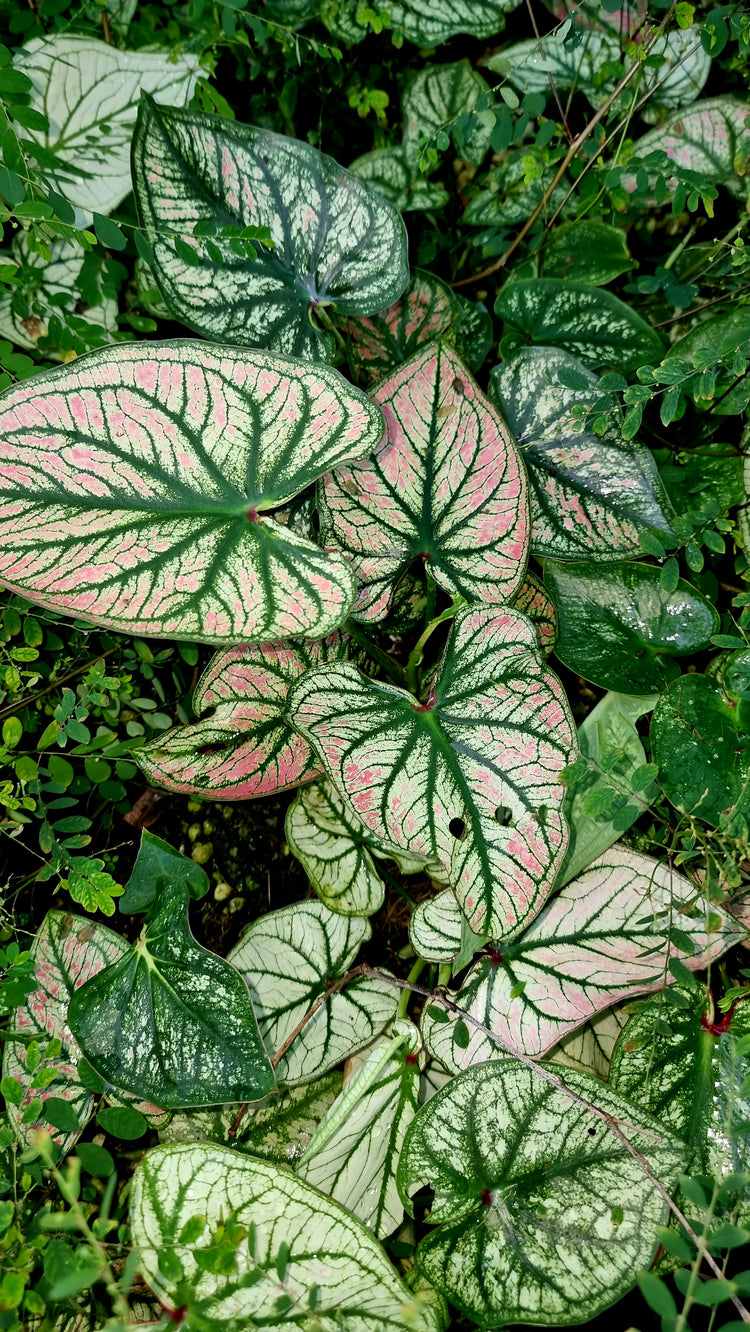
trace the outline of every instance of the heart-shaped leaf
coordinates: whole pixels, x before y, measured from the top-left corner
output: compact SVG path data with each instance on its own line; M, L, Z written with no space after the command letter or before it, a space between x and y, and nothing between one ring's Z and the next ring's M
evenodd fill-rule
M527 220L542 202L548 189L553 189L546 206L550 209L557 209L565 200L565 189L560 185L553 187L554 170L548 167L541 176L529 182L524 164L525 148L492 169L485 178L489 187L473 195L461 219L469 226L507 228Z
M422 344L433 341L446 332L457 317L457 304L449 287L433 274L416 269L405 292L391 307L369 318L341 320L342 331L346 334L350 368L356 380L370 385L379 383L397 366L410 358Z
M641 553L639 535L651 530L672 534L672 526L666 514L669 504L650 450L635 439L626 440L612 423L601 436L573 414L573 407L590 415L593 404L601 400L597 377L570 353L549 347L526 347L491 371L489 393L504 415L523 453L529 476L532 526L531 545L534 555L565 560L585 558L598 561L609 561ZM560 381L560 374L578 377L584 387L572 389Z
M408 164L402 147L398 146L373 151L363 155L350 164L349 171L363 181L400 212L435 210L443 208L449 201L450 196L443 185L422 175L415 166Z
M349 1332L437 1332L437 1321L417 1309L412 1296L396 1275L390 1261L363 1223L284 1167L249 1157L213 1144L186 1144L152 1149L138 1167L133 1179L130 1214L133 1242L139 1251L141 1268L151 1288L170 1308L178 1304L178 1280L164 1276L163 1254L167 1251L177 1259L191 1290L191 1307L203 1325L216 1329L253 1326L306 1325L311 1320ZM231 1268L199 1259L230 1217L241 1236ZM181 1240L182 1229L195 1215L205 1219L205 1228L194 1242Z
M747 120L750 113L746 104L731 97L721 96L713 99L705 99L686 111L678 110L661 125L638 139L622 185L629 190L635 189L637 168L653 153L660 152L681 168L694 173L705 184L722 184L738 195L745 193L744 177L737 179L737 165L741 146L747 148ZM674 188L675 181L673 177L668 183L670 189Z
M152 1096L161 1105L175 1108L260 1099L274 1087L274 1078L245 983L232 965L195 943L188 922L189 889L183 878L160 879L157 895L141 936L121 957L74 993L68 1011L68 1023L87 1059L102 1076L136 1094Z
M173 1115L169 1123L159 1131L159 1141L166 1145L189 1142L216 1142L252 1156L295 1166L318 1126L342 1090L342 1074L331 1073L307 1085L274 1092L263 1102L247 1107L238 1122L239 1104L208 1110L185 1111Z
M438 858L450 875L450 883L474 932L506 937L514 934L536 913L551 884L567 844L567 831L561 815L563 792L558 775L575 754L575 734L561 685L543 666L532 624L515 611L478 608L458 612L427 704L421 704L404 690L364 679L351 665L338 665L311 670L289 696L288 717L317 751L330 777L363 824L378 837L410 854Z
M658 780L669 799L679 810L717 826L725 810L746 816L750 810L750 729L735 700L728 696L718 680L699 674L686 674L673 682L657 703L652 721L651 738L653 757L659 768Z
M621 1006L599 1013L583 1026L563 1039L551 1052L550 1062L598 1077L604 1081L608 1081L611 1061L617 1040L629 1021L630 1013ZM639 1102L640 1106L653 1112L652 1108Z
M422 145L444 130L451 134L457 154L469 164L479 166L487 153L495 121L494 111L472 115L474 107L480 97L487 99L488 85L479 74L466 59L453 64L428 65L416 74L402 98L403 134L402 144L407 163L415 172L419 169Z
M189 897L199 901L209 890L210 882L206 873L199 865L148 831L144 829L136 862L119 905L120 913L127 914L147 911L158 897L163 887L177 876L184 883Z
M398 1169L398 1183L406 1206L419 1185L429 1185L435 1196L429 1219L438 1228L421 1241L416 1254L419 1269L455 1306L483 1327L529 1324L558 1327L585 1322L622 1296L654 1256L656 1227L666 1216L666 1204L638 1163L606 1123L528 1069L508 1060L496 1060L456 1077L420 1110L407 1134ZM686 1157L682 1144L648 1116L592 1078L570 1070L564 1079L571 1090L626 1126L627 1136L665 1188L671 1189Z
M584 218L565 227L556 229L542 252L542 276L587 283L587 285L603 286L636 266L627 249L625 232L621 228L608 225L597 219Z
M424 558L437 585L453 596L506 604L520 586L525 568L529 531L525 477L520 459L504 422L481 393L452 349L437 343L414 357L377 388L373 398L383 409L388 433L369 461L338 468L327 475L321 488L321 540L348 553L359 587L354 613L357 619L376 620L384 616L396 581L414 559Z
M40 338L48 338L50 319L59 316L59 301L63 298L65 310L73 311L79 300L80 282L84 261L84 250L74 250L66 240L55 241L49 248L50 260L32 250L25 232L19 231L14 239L10 255L2 254L3 261L10 259L17 265L18 284L8 287L0 299L0 336L25 349L36 350ZM86 339L89 346L103 345L111 341L110 335L117 327L118 308L116 300L110 295L103 295L99 304L89 304L81 321L86 330ZM45 354L53 359L60 359L60 349L49 350ZM34 283L26 285L32 273Z
M504 15L517 7L519 0L379 0L379 12L383 13L394 30L419 47L434 47L460 34L481 38L496 37L504 26ZM335 18L327 18L330 27L348 43L360 41L369 33L367 11L358 0L340 0Z
M113 44L61 32L42 38L34 38L14 53L14 65L33 81L29 105L49 119L48 130L20 129L21 134L55 155L55 166L46 179L79 211L78 225L89 222L94 211L106 216L131 193L130 145L141 93L150 94L163 104L184 105L190 100L199 71L198 56L166 51L123 51Z
M262 641L298 634L326 635L345 618L355 590L352 575L343 560L320 549L268 516L340 460L369 452L382 437L382 417L378 408L327 366L310 366L258 351L181 342L129 344L105 349L9 389L0 400L0 430L4 442L0 478L6 509L0 570L6 586L47 607L129 633L215 642Z
M290 728L283 716L287 695L292 684L311 666L345 656L344 640L336 633L320 641L303 640L232 647L216 654L199 682L192 705L200 720L188 726L176 728L136 751L134 756L150 782L174 791L211 797L216 800L242 800L289 788L314 778L322 771L308 744Z
M549 278L537 278L509 282L503 288L495 301L495 313L502 318L506 326L518 334L519 343L525 341L557 347L572 353L593 369L610 366L627 373L646 363L660 360L663 353L662 339L633 309L605 290L578 283Z
M558 611L558 637L555 653L571 670L605 689L628 694L644 695L662 690L680 671L675 658L705 649L720 626L718 614L710 602L689 584L680 579L671 593L662 586L658 568L634 563L624 563L603 568L595 564L562 565L547 561L544 577Z
M532 621L536 630L539 647L545 654L549 654L554 648L557 636L557 615L555 606L542 582L534 575L527 571L523 582L513 600L513 607Z
M334 308L342 315L370 315L389 306L404 290L409 277L404 224L394 209L364 183L307 143L217 116L165 109L147 100L141 106L133 144L133 181L140 214L153 248L155 278L172 314L204 336L225 342L265 346L308 359L330 359L334 350L332 335L323 331L314 318L316 309ZM267 228L274 248L233 246L232 237L206 236L207 229L229 226ZM180 237L193 253L189 262L178 253Z
M518 940L488 949L473 967L454 1000L472 1018L490 1028L505 1045L533 1057L544 1055L564 1036L613 1003L660 988L673 979L668 970L669 957L677 955L678 944L670 942L670 929L679 910L680 931L691 939L694 952L679 959L690 969L701 969L742 939L743 928L724 911L702 912L693 884L667 866L633 851L615 846L552 899ZM498 1055L498 1045L477 1028L445 1012L441 1022L438 999L424 1011L422 1026L427 1048L446 1068L455 1072Z
M307 901L268 914L253 923L228 958L248 982L266 1048L278 1051L321 997L350 970L360 947L372 934L366 919L346 917L331 911L321 902ZM373 1040L395 1016L398 994L387 981L360 977L330 995L301 1030L276 1066L277 1079L283 1086L312 1081Z
M470 928L454 894L449 887L435 896L419 903L413 912L409 924L410 943L419 957L429 961L443 963L454 962L453 970L455 974L465 967L475 954L487 941L487 937L475 934Z

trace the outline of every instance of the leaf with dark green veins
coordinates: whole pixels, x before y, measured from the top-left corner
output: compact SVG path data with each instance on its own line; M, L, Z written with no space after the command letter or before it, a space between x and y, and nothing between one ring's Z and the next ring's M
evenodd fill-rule
M174 880L184 884L190 897L198 900L208 892L210 885L208 877L202 868L191 859L181 854L162 840L147 830L143 830L141 844L133 871L127 885L118 909L124 914L146 911L160 894L162 888Z
M557 615L555 606L544 585L535 575L527 571L524 581L515 596L512 603L513 607L531 620L536 629L539 646L546 655L553 651L557 636Z
M415 354L423 343L431 342L447 332L457 316L458 308L456 299L447 285L431 273L416 269L405 292L392 306L368 318L349 318L338 322L346 337L350 368L356 381L372 385L379 383L395 368Z
M432 139L443 129L451 135L458 155L469 164L480 165L488 151L495 120L495 111L471 114L479 97L488 95L488 84L466 58L456 63L428 65L413 78L402 98L403 136L402 146L408 166L415 172L419 170L421 142Z
M420 174L419 170L408 165L401 146L374 150L361 156L350 164L349 171L363 182L400 212L435 210L443 208L449 201L449 194L443 185Z
M457 307L457 318L445 336L446 342L453 347L472 373L476 375L482 367L491 349L494 335L493 330L492 317L483 302L470 300L459 293L454 293L454 301Z
M540 278L507 282L495 301L495 313L502 318L507 328L516 330L524 340L568 350L593 369L610 366L627 373L646 363L661 359L663 346L660 336L633 309L605 290L578 283L549 278Z
M542 276L571 280L594 286L603 286L637 266L628 252L625 233L621 228L608 225L597 219L583 219L566 227L556 229L542 252Z
M496 37L504 28L505 14L515 9L521 0L378 0L378 11L384 14L390 26L409 41L420 47L434 47L460 34L480 38ZM370 32L366 15L371 12L357 0L340 0L335 17L326 19L334 33L347 43L358 42Z
M659 782L672 804L685 813L717 826L723 811L735 811L747 817L750 812L750 731L742 723L739 704L728 696L717 679L696 673L684 675L673 682L656 705L651 727L651 740L654 760L659 766Z
M235 1123L240 1106L234 1105L206 1110L185 1111L174 1115L170 1121L158 1134L162 1144L205 1141L216 1142L252 1156L294 1165L302 1155L317 1127L341 1091L342 1077L340 1073L329 1073L308 1084L273 1093L258 1105L248 1106L238 1124Z
M635 189L635 175L629 174L650 154L657 151L663 153L678 166L697 175L703 184L722 184L740 197L746 193L744 174L740 176L737 169L741 158L740 149L748 146L748 118L750 112L746 103L729 95L700 100L695 106L675 111L665 122L636 140L628 174L622 182L627 190ZM677 179L667 177L668 188L673 189Z

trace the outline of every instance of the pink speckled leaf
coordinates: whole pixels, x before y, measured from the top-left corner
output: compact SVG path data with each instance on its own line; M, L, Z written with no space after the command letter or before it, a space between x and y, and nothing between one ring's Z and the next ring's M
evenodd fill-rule
M348 318L339 322L347 338L349 361L354 378L360 382L374 384L381 382L389 372L412 356L425 343L432 342L446 332L458 317L459 307L449 287L433 274L416 269L406 290L400 298L385 310L368 318Z
M346 618L355 590L351 572L339 554L326 552L276 519L276 512L340 460L368 453L382 439L383 423L379 408L327 366L312 366L260 351L182 341L109 347L10 388L0 400L0 575L5 586L49 608L129 633L221 643L267 641L302 634L325 636Z
M702 100L687 109L674 112L665 123L636 140L634 153L621 182L625 190L632 191L636 188L636 171L644 160L653 173L663 169L649 160L650 154L660 152L684 171L696 173L704 184L722 184L738 195L746 194L745 171L740 169L739 155L746 155L750 149L749 125L750 109L747 104L732 97L721 96ZM669 188L674 190L676 179L667 177Z
M77 1069L81 1052L67 1025L68 1005L73 992L128 951L128 942L106 927L85 918L57 911L49 911L30 946L38 985L12 1016L10 1025L13 1031L38 1041L42 1055L48 1041L59 1039L63 1048L59 1056L42 1062L40 1070L53 1070L56 1077L45 1086L34 1088L34 1078L25 1063L25 1048L11 1041L4 1042L3 1075L16 1077L24 1088L20 1106L7 1103L6 1109L23 1138L39 1128L46 1128L64 1151L69 1151L79 1134L61 1132L47 1123L43 1115L26 1125L21 1122L22 1113L32 1101L59 1098L69 1102L79 1120L81 1132L93 1112L97 1097L81 1083ZM118 1092L116 1099L134 1105L155 1124L163 1121L165 1113L149 1103L137 1101L126 1093Z
M320 488L322 539L348 553L360 588L353 614L362 620L377 620L385 616L394 585L414 559L424 558L437 585L450 594L497 605L507 603L521 584L526 564L529 535L527 489L524 468L506 424L478 388L454 351L437 343L407 362L376 390L374 396L386 417L387 435L370 460L339 467L326 476Z
M364 825L378 837L412 855L436 857L448 872L450 883L474 933L509 938L536 915L552 883L569 839L562 812L564 789L558 775L577 753L575 730L559 680L543 666L532 623L514 610L487 608L464 609L456 617L428 703L421 705L404 690L364 679L351 664L311 669L290 693L287 716L315 749L330 777Z
M479 1022L490 1028L508 1045L532 1057L543 1055L565 1036L614 1003L662 988L674 980L667 965L674 956L690 969L699 970L741 941L746 931L728 914L712 904L707 920L705 904L690 882L666 865L623 847L613 847L552 899L519 939L490 950L475 964L455 998L457 1004ZM456 1017L445 1012L442 1023L432 1015L439 1002L424 1014L422 1027L429 1052L454 1073L487 1059L498 1059L499 1047L469 1023L469 1045L456 1038ZM684 935L689 935L695 951L683 951Z
M528 617L535 626L539 645L544 653L548 654L553 650L557 637L557 615L555 605L543 583L534 575L527 571L523 583L513 599L513 607Z
M307 742L290 728L283 715L289 689L309 667L344 658L346 641L337 633L324 640L231 647L216 654L199 683L192 703L200 721L171 731L136 751L134 756L150 782L180 793L204 795L217 800L243 800L294 787L323 773Z

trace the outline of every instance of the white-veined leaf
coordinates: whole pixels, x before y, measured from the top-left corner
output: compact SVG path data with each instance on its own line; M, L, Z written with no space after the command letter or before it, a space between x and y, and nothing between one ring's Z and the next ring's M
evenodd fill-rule
M148 93L163 104L186 105L192 95L199 68L198 57L190 54L174 55L164 51L125 51L112 44L80 36L58 33L42 38L34 38L14 53L14 66L33 81L29 105L47 117L50 129L42 131L20 128L18 133L54 153L59 164L46 178L77 210L77 225L86 225L95 211L106 216L131 193L130 145L141 93Z
M546 190L553 184L554 168L546 168L540 177L529 181L525 161L527 154L525 147L493 168L485 177L488 188L481 190L471 198L463 214L462 221L471 226L508 228L528 219L543 200ZM550 211L557 209L565 200L565 189L561 184L554 188L547 205Z
M624 1006L606 1010L598 1014L582 1027L565 1037L550 1053L550 1062L595 1076L607 1082L613 1051L620 1035L630 1018L630 1014ZM653 1112L652 1108L639 1101L640 1106Z
M236 1125L240 1105L231 1105L219 1109L191 1111L175 1114L169 1123L159 1133L160 1143L168 1145L178 1143L203 1141L216 1142L253 1156L294 1166L301 1157L318 1125L323 1119L341 1091L342 1074L330 1073L310 1084L273 1093L263 1102L248 1107Z
M489 112L486 123L472 112L478 98L489 94L488 84L466 59L453 64L428 65L413 78L402 98L403 134L402 146L407 165L414 172L419 170L421 147L425 140L432 140L442 130L451 134L457 152L462 159L471 165L480 165L487 152L495 120L494 111Z
M394 585L415 558L424 558L437 585L451 595L505 605L520 586L525 569L529 532L525 474L510 433L453 351L439 342L413 357L377 388L373 398L382 407L388 433L370 460L332 470L320 486L321 540L348 553L359 587L353 615L366 621L384 618Z
M173 315L204 336L228 342L263 346L308 359L331 359L334 339L315 321L315 309L335 308L342 315L370 315L388 306L402 293L408 281L405 228L397 212L358 178L306 143L265 130L203 113L177 111L143 103L132 146L134 187L142 220L153 246L155 278ZM230 238L213 237L209 246L221 251L222 263L213 259L205 239L192 235L197 225L267 227L274 248L249 244L249 251L237 253ZM193 251L193 263L179 256L173 238L181 238Z
M603 1121L531 1071L510 1060L496 1060L456 1077L420 1110L408 1132L398 1168L398 1182L405 1204L420 1185L429 1185L435 1196L429 1219L437 1228L421 1241L416 1254L419 1270L458 1308L483 1327L530 1324L558 1327L585 1322L622 1296L654 1256L657 1226L666 1216L666 1203L639 1165ZM686 1157L682 1144L650 1117L590 1077L571 1071L564 1078L570 1089L616 1120L665 1188L671 1189Z
M543 276L581 281L593 286L604 286L636 266L628 250L626 234L622 228L606 224L600 220L584 217L554 231L541 256L541 271Z
M5 585L44 606L128 633L215 642L266 641L298 634L326 635L345 618L355 590L346 562L303 539L269 515L340 460L370 451L382 436L380 410L329 367L307 365L265 352L181 341L107 347L10 389L0 399L0 430L3 440L0 474L4 505L0 574Z
M692 884L669 867L633 851L615 846L552 899L518 940L492 948L475 964L454 999L462 1010L495 1033L505 1045L533 1057L543 1055L565 1036L611 1004L661 988L674 980L668 970L669 957L678 956L678 945L670 942L670 926L679 919L680 930L693 940L694 953L679 957L689 969L701 969L743 939L744 929L725 912L712 907L708 923ZM438 1019L439 1000L432 1002L422 1017L422 1028L428 1050L448 1069L455 1072L498 1055L499 1046L474 1026L446 1012L447 1021Z
M434 1332L437 1322L398 1279L388 1258L364 1225L335 1203L279 1165L250 1158L217 1145L189 1144L152 1149L137 1168L132 1185L130 1223L145 1277L158 1296L174 1307L177 1283L165 1277L158 1260L167 1248L180 1261L201 1324L213 1328L278 1326L280 1315L288 1325L308 1325L310 1320L348 1332ZM248 1234L236 1250L237 1266L228 1273L212 1271L197 1263L193 1253L209 1246L218 1227L230 1218ZM196 1215L206 1218L206 1229L192 1245L179 1242L184 1224Z
M110 334L117 328L118 303L112 296L103 296L100 304L87 307L83 316L74 313L79 299L79 280L84 261L84 252L61 239L50 246L51 260L47 260L30 248L25 232L19 232L15 238L8 258L19 267L35 270L38 280L31 291L7 289L0 299L0 336L27 350L36 350L40 338L47 338L50 318L60 314L58 299L65 297L64 309L74 326L79 322L85 324L87 341L94 346L110 342ZM55 359L61 359L59 350L44 353Z
M460 34L480 38L494 37L502 31L505 23L505 14L516 8L520 0L378 0L378 13L382 14L391 28L419 47L434 47ZM363 8L359 0L339 0L334 16L327 14L324 6L323 16L333 32L349 44L362 40L370 30L367 24L367 18L359 16Z
M663 124L636 140L634 152L622 181L624 188L632 192L636 185L635 172L642 161L655 152L663 153L682 169L695 173L703 184L722 184L738 196L746 194L746 178L743 170L738 172L740 149L745 155L750 147L747 123L750 111L745 103L730 97L704 99L685 112L676 111ZM669 190L674 189L676 179L667 178Z
M341 320L342 330L346 336L350 368L356 381L371 385L381 382L394 368L410 358L422 344L433 341L448 331L458 316L457 302L447 284L431 273L416 269L405 292L392 306L369 318Z
M527 571L523 582L512 602L513 607L532 621L536 630L539 647L547 655L553 651L557 636L557 615L555 606L544 585L535 575Z
M463 969L471 960L474 955L487 941L487 936L475 934L469 926L454 893L449 887L435 896L419 903L413 912L409 924L409 935L411 944L418 956L428 961L442 963L452 962L454 974Z
M363 181L400 212L436 210L445 207L450 197L444 186L436 181L432 181L408 164L403 150L399 145L388 148L375 150L361 156L350 164L349 171Z
M609 365L620 371L629 372L646 363L661 360L664 348L660 337L634 310L605 289L551 278L531 278L506 283L495 301L495 313L501 317L507 327L518 333L520 340L558 348L572 353L593 369Z
M441 860L472 930L498 937L510 937L535 915L550 886L567 845L567 830L561 815L563 792L558 775L575 754L575 734L562 686L542 664L533 624L515 611L469 607L457 614L428 702L422 705L404 690L364 679L351 665L337 665L312 670L293 688L288 705L290 722L309 740L336 786L371 833L408 853Z
M351 918L332 912L320 901L306 901L269 913L253 923L228 958L245 978L251 992L262 1036L269 1051L278 1051L320 997L350 969L362 943L371 936L370 926L364 918ZM287 1086L312 1081L367 1044L385 1028L395 1015L398 991L386 981L359 977L326 999L306 1024L275 1068L279 1084Z

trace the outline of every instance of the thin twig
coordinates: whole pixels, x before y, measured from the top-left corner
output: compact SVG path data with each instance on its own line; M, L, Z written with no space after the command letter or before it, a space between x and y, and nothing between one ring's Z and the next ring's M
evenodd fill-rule
M572 143L572 135L568 123L565 110L563 108L552 74L548 70L548 81L569 143ZM526 0L526 5L533 28L539 53L544 61L545 55L542 38L536 20L532 5L531 0Z
M49 685L15 704L0 711L0 721L31 705L43 697L57 689L69 681L84 673L99 661L104 660L120 650L120 646L118 645L100 654L64 676L54 680Z
M310 1009L303 1017L270 1060L271 1066L275 1069L296 1038L325 1002L334 994L340 991L351 981L359 976L367 974L378 975L368 964L362 964L349 971L337 981L331 984L324 993L320 995Z

